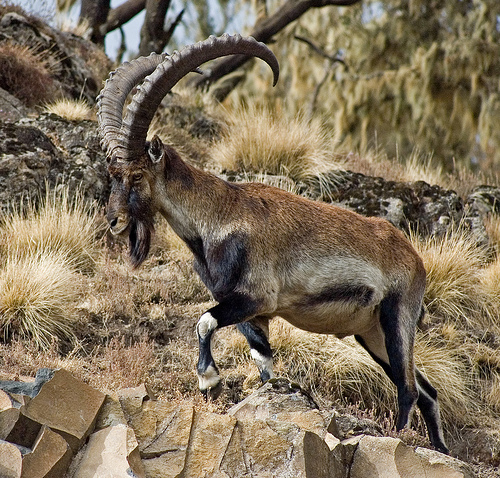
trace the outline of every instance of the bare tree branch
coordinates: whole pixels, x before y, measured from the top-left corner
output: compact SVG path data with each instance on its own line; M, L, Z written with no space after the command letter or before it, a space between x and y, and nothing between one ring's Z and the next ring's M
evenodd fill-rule
M119 28L130 20L144 9L146 5L146 0L129 0L109 11L106 23L101 28L101 33L104 35L114 30Z
M319 8L325 6L349 6L360 2L360 0L288 0L284 5L268 18L263 20L257 24L251 34L257 40L266 43L270 42L273 36L302 15L311 8ZM189 83L198 88L206 87L238 68L248 61L249 57L238 55L222 58L201 78L197 77ZM220 100L224 99L217 97Z
M326 53L323 49L310 40L306 38L301 36L295 35L294 38L306 44L315 52L319 55L329 60L330 64L325 70L323 77L320 81L316 86L314 90L308 110L308 117L312 118L320 91L334 67L336 63L341 63L347 69L348 67L343 58Z
M175 29L180 23L184 14L185 10L186 9L182 9L177 16L171 23L168 29L165 33L165 44L166 46L169 42L173 34Z
M332 64L337 62L343 64L348 69L347 65L344 60L344 59L338 56L331 55L327 53L317 45L310 40L304 37L295 34L294 38L306 44L314 51L321 56L329 60Z

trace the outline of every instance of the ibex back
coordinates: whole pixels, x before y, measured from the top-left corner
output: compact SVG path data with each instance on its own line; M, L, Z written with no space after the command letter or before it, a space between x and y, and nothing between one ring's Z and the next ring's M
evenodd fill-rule
M194 254L195 269L218 303L202 315L198 322L199 358L197 369L201 392L215 397L220 387L219 374L211 353L211 340L216 329L236 323L247 340L263 381L272 377L272 353L268 338L268 321L275 316L280 316L301 329L343 337L352 334L385 371L397 387L399 411L396 429L405 427L415 402L424 417L433 447L447 453L442 431L436 391L414 364L413 354L415 330L421 316L426 277L423 263L406 237L386 220L364 217L342 208L313 201L258 183L233 184L187 164L173 148L156 137L149 142L146 137L151 120L159 104L177 81L206 61L229 54L244 54L258 57L270 64L277 82L279 68L276 58L267 47L251 38L224 35L190 46L170 56L153 54L122 65L110 76L99 98L99 122L103 145L106 149L112 186L107 215L112 233L129 235L131 262L137 267L148 255L155 212L161 213ZM123 108L127 95L141 81L123 117Z

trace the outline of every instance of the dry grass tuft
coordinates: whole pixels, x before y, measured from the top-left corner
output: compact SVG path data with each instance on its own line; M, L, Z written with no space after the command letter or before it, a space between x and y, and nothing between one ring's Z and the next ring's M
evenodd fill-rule
M497 256L500 256L500 215L491 215L485 219L484 224L485 222L486 231L491 243L493 249Z
M46 52L39 52L27 46L23 46L9 41L0 44L0 87L1 87L16 97L28 106L34 106L48 100L52 99L55 93L55 88L52 76L52 72L54 61Z
M64 257L67 264L79 271L90 272L94 270L99 252L96 237L99 228L96 208L85 202L82 195L77 193L70 197L68 187L48 191L38 207L30 201L24 211L19 208L11 214L1 217L0 229L1 249L7 255L36 256L42 254L56 253Z
M496 260L490 264L482 271L481 278L481 287L487 297L488 302L492 311L491 313L497 330L500 328L500 256L497 256Z
M427 284L424 301L430 315L439 320L457 322L469 328L478 328L494 325L494 306L482 284L483 269L487 261L487 251L478 245L474 237L469 232L452 232L441 238L430 237L422 241L414 237L412 241L423 260L427 273Z
M403 166L404 170L404 181L424 181L431 185L441 185L443 188L447 181L442 165L435 162L431 156L422 156L416 149L405 162Z
M229 123L228 129L221 140L215 144L212 150L213 162L224 171L239 172L243 171L248 173L280 175L289 177L296 182L311 176L316 176L329 170L338 169L339 165L333 160L333 156L331 139L327 134L319 121L308 121L303 117L299 117L289 120L265 108L249 107L240 109L233 113Z
M78 100L61 98L49 103L44 106L44 111L50 114L54 114L69 121L78 121L95 119L95 114L91 108L85 100Z
M357 154L350 153L345 156L346 168L359 172L366 175L377 177L382 177L386 180L408 182L423 181L431 185L438 185L444 188L448 188L450 179L445 173L442 166L436 163L431 156L424 156L416 150L407 158L389 158L387 153L373 148Z
M23 339L32 340L41 348L49 348L56 336L70 338L74 336L73 328L75 320L74 306L79 296L81 283L77 274L73 272L67 258L63 256L48 252L25 256L9 256L4 266L0 271L0 327L6 340L19 337Z

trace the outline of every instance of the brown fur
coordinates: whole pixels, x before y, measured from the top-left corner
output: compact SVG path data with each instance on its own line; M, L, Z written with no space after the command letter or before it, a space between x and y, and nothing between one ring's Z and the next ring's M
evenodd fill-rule
M110 163L109 170L114 179L107 217L113 229L131 234L136 224L151 232L154 212L160 212L194 253L196 270L220 304L199 320L200 360L198 367L201 384L211 387L218 383L217 370L210 353L210 342L214 328L259 317L261 321L279 315L296 326L314 332L335 334L339 336L355 335L394 380L400 399L399 429L406 424L411 407L417 400L430 429L431 441L445 452L434 388L419 374L416 378L413 360L414 332L421 314L426 273L422 261L407 238L387 221L377 218L367 218L340 207L310 200L273 187L257 183L233 184L186 164L175 150L155 138L143 156L136 161ZM149 236L134 237L136 252L131 252L133 263L138 266L149 250Z

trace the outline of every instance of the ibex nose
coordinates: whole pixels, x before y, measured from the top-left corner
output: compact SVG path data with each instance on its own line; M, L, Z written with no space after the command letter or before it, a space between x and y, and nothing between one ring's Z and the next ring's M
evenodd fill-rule
M118 213L117 215L116 213L111 215L109 213L107 216L108 223L110 227L111 233L115 235L118 235L125 231L128 226L129 222L128 216Z

